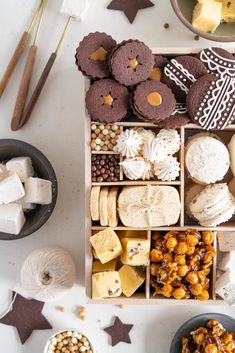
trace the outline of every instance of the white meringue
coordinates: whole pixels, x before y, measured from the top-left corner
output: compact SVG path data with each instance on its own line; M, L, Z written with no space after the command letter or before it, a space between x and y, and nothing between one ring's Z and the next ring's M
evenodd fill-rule
M161 140L165 145L168 150L168 155L172 155L179 151L180 149L180 145L181 141L179 133L175 130L165 129L161 129L157 135L157 138Z
M172 156L168 156L165 160L160 162L156 162L154 165L154 172L158 179L164 181L174 181L179 175L180 168L180 164L177 160L177 158Z
M123 156L129 158L134 158L139 153L141 144L142 144L142 139L138 132L132 129L127 129L121 133L118 137L116 146L115 150Z
M145 163L146 164L145 160L141 157L137 157L135 158L128 158L126 159L122 162L120 162L121 167L122 166L124 174L128 179L133 180L141 179L145 172L146 167Z
M155 139L156 137L155 133L151 130L149 129L139 128L136 130L141 137L143 141L144 144L147 141L151 141Z
M168 149L166 144L161 142L163 141L161 139L155 138L156 139L152 140L145 141L141 150L144 158L152 163L156 161L162 161L167 157L168 153Z
M149 161L145 161L145 168L143 174L141 178L144 180L149 180L154 178L154 173L152 165Z

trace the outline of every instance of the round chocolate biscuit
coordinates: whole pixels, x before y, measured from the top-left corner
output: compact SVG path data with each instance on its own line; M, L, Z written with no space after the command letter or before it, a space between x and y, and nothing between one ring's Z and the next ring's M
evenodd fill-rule
M207 74L196 81L191 87L188 94L186 103L189 115L194 122L198 124L204 129L208 130L215 129L224 129L227 125L232 124L235 119L235 80L229 76L222 76L218 77L212 74Z
M154 66L150 74L149 78L150 80L154 80L161 81L164 69L164 68L168 62L168 60L166 57L159 55L154 55Z
M202 63L206 66L208 73L216 74L217 75L227 75L231 77L235 78L235 59L233 55L226 50L222 48L212 47L213 48L208 48L203 50L199 53L199 57Z
M179 56L174 58L166 65L164 69L164 73L162 81L170 87L175 95L178 102L185 102L187 94L191 85L200 77L207 74L206 67L196 58L192 56Z
M101 79L93 83L87 93L86 98L86 107L92 119L104 123L112 123L120 121L128 114L129 106L129 93L126 87L111 79Z
M147 80L153 68L154 64L154 57L150 49L142 42L135 40L131 40L115 48L110 59L110 64L112 72L113 77L119 82L127 86L133 86L138 84L143 81Z
M186 114L182 114L176 113L174 114L160 122L159 125L160 128L171 129L177 129L188 124L190 120L188 115Z
M109 77L110 73L108 63L109 56L112 50L116 45L116 41L110 36L105 33L95 32L96 33L91 33L82 40L77 48L75 57L78 68L83 74L93 79Z
M137 86L133 94L133 103L134 109L143 119L156 124L168 117L174 112L175 108L176 101L174 95L168 86L158 81L152 81L148 80L148 81L143 82Z

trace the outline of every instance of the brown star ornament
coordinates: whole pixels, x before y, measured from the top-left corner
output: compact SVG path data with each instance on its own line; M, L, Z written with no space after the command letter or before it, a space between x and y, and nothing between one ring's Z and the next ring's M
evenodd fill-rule
M111 337L112 342L112 346L114 346L118 344L120 342L131 343L129 333L133 327L133 325L131 324L125 324L118 318L120 317L115 317L114 325L106 328L103 330L108 333Z
M0 321L0 323L7 325L16 327L22 344L27 340L34 330L41 330L52 329L51 325L45 317L43 316L42 311L44 304L43 302L32 299L27 299L23 297L17 293L16 298L13 291L13 298L15 297L15 299L12 305L12 310L5 315Z
M112 0L110 4L107 7L108 9L115 10L123 11L131 24L134 20L139 10L140 10L155 6L154 5L150 0Z

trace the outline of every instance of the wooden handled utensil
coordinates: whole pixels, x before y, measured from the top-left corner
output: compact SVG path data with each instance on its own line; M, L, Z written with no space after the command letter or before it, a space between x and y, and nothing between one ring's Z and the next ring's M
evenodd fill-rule
M39 20L38 23L34 39L32 46L30 48L24 69L19 88L16 100L16 102L11 123L11 128L14 132L15 131L19 128L20 121L23 111L26 100L31 79L33 71L36 55L38 47L37 46L37 41L40 30L41 25L44 11L46 4L46 0L43 0L40 10Z
M27 44L30 37L30 33L34 25L35 21L36 20L42 5L43 1L44 0L40 0L40 3L34 15L28 28L23 34L14 52L6 69L0 82L0 98L3 93L18 62Z
M47 80L49 74L52 68L64 38L68 27L72 19L74 19L78 21L82 21L87 10L88 6L88 0L64 0L62 4L61 11L65 15L69 16L62 34L56 49L51 55L42 73L33 93L27 106L22 117L18 128L20 128L26 124L29 119L38 100L44 86Z

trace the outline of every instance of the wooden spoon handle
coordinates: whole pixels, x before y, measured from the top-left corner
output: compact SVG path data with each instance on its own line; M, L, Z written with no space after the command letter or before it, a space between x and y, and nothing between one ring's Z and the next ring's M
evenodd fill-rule
M30 117L37 102L45 84L47 80L49 74L52 68L54 63L57 56L57 54L56 53L52 53L43 71L35 88L28 104L26 108L22 118L20 122L20 127L21 127L26 124Z
M11 124L11 128L14 132L15 131L19 128L20 121L23 111L27 96L30 82L32 75L36 55L37 51L37 46L33 44L30 48L25 66L23 74L21 80L15 106Z
M13 72L24 50L29 39L30 35L28 32L24 32L22 36L8 65L6 69L0 82L0 98L4 91Z

